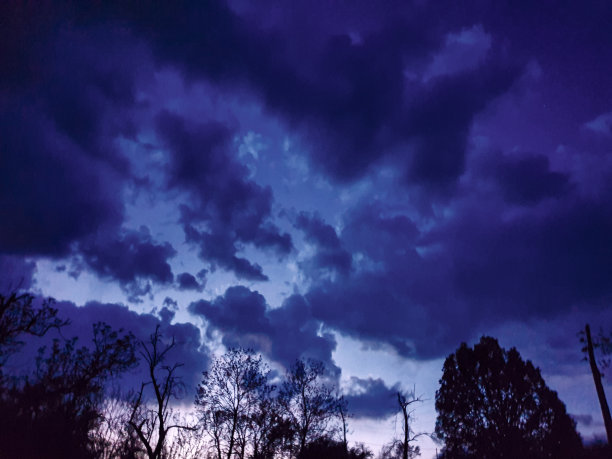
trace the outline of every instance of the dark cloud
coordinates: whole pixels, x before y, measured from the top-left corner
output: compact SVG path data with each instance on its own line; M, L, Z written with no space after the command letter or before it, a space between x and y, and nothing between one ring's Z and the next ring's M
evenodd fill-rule
M2 4L2 53L7 59L0 76L3 93L0 114L0 149L3 159L3 179L0 185L0 213L6 217L0 231L0 253L35 257L40 256L63 257L73 254L80 244L102 234L117 235L124 216L123 188L131 180L129 163L115 143L118 137L131 135L133 131L130 111L134 103L136 72L132 64L136 50L124 29L80 28L70 21L73 12L64 6Z
M293 246L289 234L281 232L271 221L272 193L270 188L263 188L250 179L247 168L233 159L229 150L231 146L231 131L224 125L214 122L202 125L191 125L179 116L164 112L157 117L158 132L170 150L171 162L167 185L187 190L193 198L193 203L182 207L182 220L187 240L199 245L201 258L208 263L234 272L238 277L253 280L268 280L260 266L238 255L240 244L251 244L257 248L271 250L282 256L290 252ZM206 224L206 230L199 229L202 223Z
M512 203L525 205L534 204L545 198L561 198L569 192L570 186L568 175L562 173L550 171L548 157L541 155L530 155L516 158L507 158L497 164L495 173L505 199Z
M36 272L36 263L19 256L0 255L0 271L1 275L0 286L0 294L6 294L15 290L28 290L32 287L34 273Z
M324 362L330 372L338 374L339 370L334 363L331 355L336 345L333 335L325 332L320 333L321 323L314 319L309 306L301 296L294 295L285 300L280 308L270 309L263 296L257 292L241 286L229 287L223 295L211 301L200 300L189 305L190 312L203 317L209 324L209 333L215 330L223 332L223 343L228 347L240 346L255 349L288 368L298 358L313 358Z
M407 179L436 187L445 187L452 183L464 172L467 138L474 116L484 109L492 100L508 91L518 75L517 68L486 61L472 71L436 78L421 91L412 96L413 100L404 123L405 132L410 134L416 142L417 149L412 159Z
M20 106L17 101L4 105L0 115L0 132L4 179L0 185L0 211L6 218L0 230L0 251L7 253L35 255L67 255L72 242L89 235L102 228L113 228L122 220L123 204L111 190L120 186L116 176L106 164L94 160L57 130L36 107L25 104Z
M176 276L177 281L179 290L191 290L202 291L204 287L205 283L205 278L204 283L200 284L196 278L190 273L185 272Z
M142 285L142 281L151 281L161 284L167 284L172 282L174 277L168 259L174 256L176 252L168 242L158 243L154 241L148 228L143 226L138 231L132 230L123 230L116 239L108 235L99 235L94 239L90 239L79 245L80 254L85 264L101 278L115 280L119 283L136 297L149 292L150 288L147 283Z
M347 219L340 239L352 253L359 254L354 265L354 270L348 278L340 280L328 279L315 283L305 295L315 317L331 327L362 340L384 342L392 345L400 354L426 358L442 355L456 343L456 334L449 333L450 323L465 325L470 329L469 321L452 302L452 293L448 291L448 261L429 260L420 255L417 250L419 232L414 222L406 216L384 212L384 206L372 205L355 210Z
M305 296L316 319L337 330L359 339L391 344L400 354L422 358L440 357L474 333L494 328L504 321L553 318L579 307L594 311L604 308L612 294L606 274L612 270L612 216L608 199L603 195L595 199L566 196L563 206L553 205L536 213L528 211L508 215L498 202L476 195L455 206L451 215L420 231L409 218L384 211L384 206L365 206L348 215L341 236L342 245L357 255L352 274L343 280L323 279L314 283Z
M398 411L397 398L397 394L400 389L397 384L391 387L387 387L383 380L379 378L365 378L351 377L349 385L349 392L345 395L349 408L351 414L357 418L384 418Z
M579 424L581 424L587 427L591 426L593 423L593 416L589 414L571 414L571 417Z
M568 309L572 304L597 304L612 294L606 274L612 267L612 232L612 215L608 201L590 201L575 199L564 207L556 208L547 214L538 215L528 214L509 219L474 208L433 232L432 239L445 245L449 255L456 267L453 282L458 293L476 304L493 308L487 315L548 315Z
M379 159L399 150L403 153L394 156L400 167L406 169L411 180L435 186L448 186L463 172L467 131L473 117L510 86L518 72L497 58L479 61L479 72L451 72L425 83L421 78L435 53L443 49L447 34L475 24L455 22L431 6L401 2L394 7L361 6L354 9L326 2L295 4L288 8L269 7L275 13L263 16L251 8L212 1L177 5L159 5L154 9L137 8L133 5L110 3L96 10L72 12L78 24L100 23L109 28L118 23L149 44L159 64L171 63L190 79L204 78L224 88L246 89L262 99L269 108L302 134L309 144L312 164L335 179L345 181L362 177ZM74 132L86 139L95 124L88 115L77 120L83 126ZM69 112L92 113L86 108L92 97L78 97ZM110 88L127 99L129 80ZM57 119L64 119L60 110Z
M316 254L311 258L302 262L301 267L303 271L316 278L331 272L346 275L350 271L352 262L350 253L344 250L334 228L323 221L319 215L310 215L303 212L298 215L295 224L296 227L304 232L306 242L313 244L316 248Z

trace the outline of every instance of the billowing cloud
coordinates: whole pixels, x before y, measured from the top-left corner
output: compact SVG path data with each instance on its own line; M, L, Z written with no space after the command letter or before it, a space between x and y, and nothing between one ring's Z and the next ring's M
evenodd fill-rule
M297 216L295 223L296 227L304 232L306 242L314 246L314 255L301 263L302 270L312 277L318 278L325 275L336 273L342 275L346 275L350 271L352 262L351 255L348 251L344 250L334 228L323 221L319 215L309 215L303 212Z
M569 177L563 173L551 171L548 158L542 155L529 155L517 158L507 158L497 163L495 173L505 199L512 203L527 205L536 203L544 198L562 198L570 189Z
M168 259L174 256L176 252L169 243L157 243L153 241L148 227L141 227L138 231L124 230L118 239L106 239L103 235L95 240L85 242L80 247L80 251L86 264L102 278L108 278L116 280L125 285L135 282L139 279L149 279L162 284L172 283L173 275Z
M313 316L331 327L360 339L384 342L393 346L401 354L424 358L442 356L473 332L495 326L501 320L554 317L580 305L597 309L603 306L612 293L606 274L612 267L612 253L607 248L612 246L612 220L607 199L585 200L575 196L573 205L547 207L547 211L507 214L488 200L474 196L455 208L452 215L425 229L419 229L409 218L385 213L385 206L365 207L348 217L341 235L342 243L357 256L354 274L342 281L324 280L314 284L305 296L312 308ZM566 181L561 174L552 176L552 185L561 184L566 191ZM549 194L545 180L541 179L538 185Z
M216 330L223 332L223 343L228 347L238 346L255 349L288 368L297 358L313 358L323 362L329 371L337 374L339 370L333 361L331 354L337 344L333 335L321 330L321 323L313 318L309 305L297 294L286 299L280 308L270 309L263 296L257 292L241 286L229 287L223 296L219 296L212 301L201 300L190 304L189 309L192 314L202 316L209 323L209 332Z
M30 255L65 255L69 253L71 243L96 232L100 228L116 226L122 220L123 202L109 190L119 186L115 175L109 165L89 155L57 129L38 108L13 102L4 105L0 117L0 134L2 141L4 179L0 185L0 210L7 220L0 230L0 250L6 253Z
M400 389L398 385L389 388L380 378L365 378L351 377L349 384L348 394L345 395L349 408L351 414L357 418L384 418L398 411L399 407L397 403L397 394Z
M180 273L177 277L178 288L181 290L191 290L202 291L204 287L206 281L205 274L205 270L197 274L200 279L200 283L197 278L188 272Z
M291 237L286 233L281 233L271 220L272 193L270 189L261 187L248 178L248 169L233 159L229 152L231 135L228 127L218 123L191 126L181 117L165 112L157 118L158 132L170 150L170 168L168 186L187 190L196 202L182 207L182 222L187 240L198 245L202 259L211 264L233 272L240 278L255 280L268 280L261 267L238 255L239 244L249 244L262 249L270 249L281 255L287 254L292 248ZM199 229L204 223L206 230Z

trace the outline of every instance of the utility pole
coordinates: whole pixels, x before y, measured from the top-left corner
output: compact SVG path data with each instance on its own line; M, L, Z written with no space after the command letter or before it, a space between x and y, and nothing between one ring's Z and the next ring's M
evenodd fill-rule
M602 378L596 363L589 324L586 324L585 331L586 333L588 357L597 393L607 434L608 445L612 447L612 419L601 380Z

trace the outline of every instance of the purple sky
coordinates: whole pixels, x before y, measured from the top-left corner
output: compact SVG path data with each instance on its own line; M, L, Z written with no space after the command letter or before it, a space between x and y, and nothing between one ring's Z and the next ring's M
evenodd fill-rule
M137 2L95 2L89 7L10 1L0 6L0 167L0 260L2 289L19 284L60 301L60 310L72 318L75 334L100 319L147 334L159 321L183 340L186 377L195 382L211 354L231 345L252 346L280 367L301 356L322 359L352 397L357 430L393 413L392 390L416 387L431 401L422 405L420 427L433 431L433 401L443 358L465 341L472 343L483 334L494 335L542 368L547 383L561 394L585 439L604 431L588 366L582 363L577 333L586 323L612 331L612 26L612 5L609 1L562 2L550 9L533 2L481 2L261 1L233 0L226 2L164 2L150 9ZM394 435L392 421L367 439L375 450ZM424 442L424 457L431 457L435 445Z

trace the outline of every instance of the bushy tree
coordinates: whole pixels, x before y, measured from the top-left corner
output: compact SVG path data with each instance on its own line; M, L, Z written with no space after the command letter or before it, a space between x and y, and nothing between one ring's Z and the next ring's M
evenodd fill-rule
M339 441L327 436L323 436L307 444L301 452L298 458L301 459L367 459L373 457L373 453L364 444L358 444L353 447L348 449L343 441Z
M62 342L56 339L49 349L41 348L37 359L35 372L27 377L14 380L4 388L0 402L0 451L8 457L69 458L95 457L90 436L100 418L99 410L103 399L105 384L108 379L135 365L134 340L131 334L121 335L101 322L94 326L93 342L91 346L78 347L76 338Z
M530 361L524 362L515 348L506 351L500 347L496 339L489 337L482 337L479 343L470 349L464 342L455 353L450 355L445 361L439 389L436 393L436 409L438 413L436 424L436 435L444 444L441 458L523 458L528 459L581 457L581 440L575 429L575 422L570 418L556 393L547 387L538 369Z

